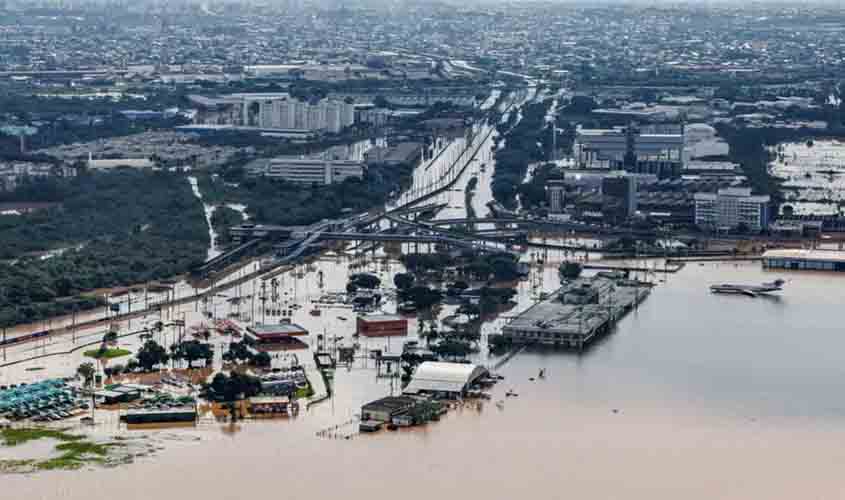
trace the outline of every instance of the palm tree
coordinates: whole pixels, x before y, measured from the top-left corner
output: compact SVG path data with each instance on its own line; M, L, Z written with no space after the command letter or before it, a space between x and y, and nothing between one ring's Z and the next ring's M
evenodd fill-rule
M83 382L85 387L87 388L91 386L93 382L96 370L93 364L89 362L87 362L80 365L77 370L78 375L83 378Z

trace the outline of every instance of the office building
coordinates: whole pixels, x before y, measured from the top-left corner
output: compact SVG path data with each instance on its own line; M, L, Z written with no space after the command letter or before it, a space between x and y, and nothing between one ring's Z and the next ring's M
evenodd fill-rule
M562 178L548 181L546 192L549 209L549 213L558 214L563 213L565 205L565 182Z
M655 174L662 178L678 176L683 166L684 150L684 134L652 134L642 133L634 124L627 127L618 127L611 129L578 129L574 149L578 168L603 168L611 170L624 170L635 173Z
M751 195L751 188L724 188L715 193L698 193L694 194L695 208L695 223L700 227L713 230L723 230L746 229L753 232L759 232L767 228L770 217L770 197L766 195Z
M624 171L607 176L602 179L602 192L604 203L603 213L608 217L619 220L623 220L635 215L637 208L637 186L636 177L627 175Z
M338 160L292 157L280 157L248 170L251 175L261 176L272 179L278 179L293 183L309 185L314 184L325 185L342 182L349 178L362 178L364 173L364 166L362 162L347 160Z

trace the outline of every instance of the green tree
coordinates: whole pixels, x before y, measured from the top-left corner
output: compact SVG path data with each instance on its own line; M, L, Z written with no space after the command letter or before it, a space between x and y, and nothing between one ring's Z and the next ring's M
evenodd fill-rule
M174 358L187 360L189 369L193 368L193 362L200 360L205 360L208 364L213 358L213 351L212 346L201 342L197 340L190 340L177 345L174 353L173 354Z
M163 365L168 361L169 357L164 347L163 347L153 340L148 340L142 347L137 354L137 359L140 366L146 371L151 371L155 365Z
M85 387L89 387L92 385L96 371L96 369L91 362L87 362L80 365L77 369L77 374L83 379L83 383Z
M580 275L582 271L582 265L577 262L565 262L560 265L559 269L559 273L561 280L572 280L577 279Z
M253 364L258 367L266 368L270 367L272 362L271 358L269 354L265 352L259 352L253 359Z
M117 332L113 331L108 331L103 337L103 341L102 339L103 344L109 344L117 342L118 338L118 336Z
M441 342L432 348L432 351L436 354L447 359L463 359L473 351L469 343L453 339L449 339Z
M401 290L407 289L413 286L415 279L414 275L410 273L397 273L394 277L394 283L397 288Z
M372 274L366 273L358 273L354 274L350 277L350 283L352 283L359 288L374 289L379 287L382 281L376 276Z

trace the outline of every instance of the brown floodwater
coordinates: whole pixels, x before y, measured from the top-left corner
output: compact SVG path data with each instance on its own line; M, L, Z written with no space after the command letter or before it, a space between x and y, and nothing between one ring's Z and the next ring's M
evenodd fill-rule
M358 360L351 370L338 369L335 397L290 419L224 424L203 420L196 428L165 431L202 439L168 442L158 454L121 468L3 477L4 498L75 499L106 498L136 499L231 498L258 496L381 498L503 498L516 495L538 498L635 499L748 499L845 498L840 466L845 456L845 404L842 400L845 343L839 313L845 303L842 275L802 273L782 275L790 281L780 298L710 295L707 285L724 281L757 283L780 276L761 270L759 263L690 265L658 285L650 298L611 333L583 354L527 349L499 369L507 379L493 389L493 401L452 410L444 420L415 430L358 435L350 421L363 403L399 390L395 380L376 378L372 361ZM296 318L342 330L341 311L313 318L301 310ZM520 283L520 308L532 298L536 278ZM547 289L555 272L552 264L543 271ZM531 381L541 367L546 370L546 379ZM339 440L316 436L325 429ZM512 389L520 396L507 399L503 393ZM494 362L481 352L481 361ZM502 409L492 402L504 400Z
M845 303L845 274L797 273L779 275L763 271L758 263L692 264L658 284L650 298L611 333L582 354L545 350L525 350L498 370L507 379L492 390L494 400L453 410L441 421L416 429L359 436L352 421L363 403L399 391L397 379L376 378L372 360L359 359L350 370L337 370L334 396L292 418L230 424L204 419L193 428L125 431L134 436L149 434L162 449L121 468L2 477L2 498L65 499L239 499L249 497L408 499L452 498L497 499L506 497L669 500L845 498L845 484L838 469L845 458L845 404L841 399L845 371L845 340L839 314ZM319 333L351 339L356 314L339 304L325 307L320 317L309 316L310 300L343 288L350 272L369 270L388 282L403 267L395 261L376 261L360 255L328 257L279 276L281 297L277 309L291 310L292 319L312 331L306 341L313 346ZM217 296L207 306L191 303L164 310L164 319L185 317L190 325L203 321L204 307L220 317L237 310L244 320L275 321L281 317L263 312L249 297L237 308ZM0 371L0 383L71 374L83 359L82 352L24 363ZM544 267L534 267L530 278L518 284L518 304L502 316L515 314L557 285L557 265L564 253L547 252ZM464 187L473 174L481 180L472 204L483 217L491 167L480 172L483 156L454 188L430 201L448 204L447 216L463 216ZM719 282L756 283L783 276L789 283L779 298L710 295L708 285ZM102 337L100 328L74 343L66 337L10 350L15 357L59 352ZM362 339L363 349L400 348L402 339ZM94 433L120 432L115 415L100 415ZM227 298L256 296L259 279L226 292ZM484 324L483 335L496 334L505 320L504 316ZM155 316L121 323L125 331L159 319ZM476 360L491 366L498 359L481 350ZM218 359L229 339L213 337ZM122 347L137 349L139 338L120 339ZM419 322L411 320L409 338L415 338ZM456 306L446 305L438 316L453 314ZM161 333L163 343L173 340L175 331ZM543 367L546 379L531 381ZM386 300L385 311L392 311L396 301ZM194 293L186 284L178 296ZM423 174L414 182L424 186L427 180ZM508 389L520 396L506 399ZM307 351L299 359L310 362Z

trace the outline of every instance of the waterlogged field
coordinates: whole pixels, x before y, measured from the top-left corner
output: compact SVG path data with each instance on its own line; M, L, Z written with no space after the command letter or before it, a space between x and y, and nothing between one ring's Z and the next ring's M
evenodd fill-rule
M814 214L819 215L829 215L841 213L845 207L845 142L834 140L817 140L819 141L784 143L770 149L775 155L775 159L769 166L771 174L782 181L782 189L786 202L781 208L782 212L790 207L796 215Z

